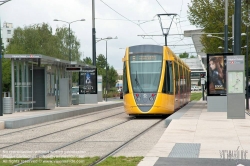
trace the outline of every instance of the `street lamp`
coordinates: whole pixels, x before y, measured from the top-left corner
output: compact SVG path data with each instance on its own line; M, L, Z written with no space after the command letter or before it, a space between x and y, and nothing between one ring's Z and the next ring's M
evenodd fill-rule
M77 20L70 22L65 21L56 19L54 19L54 21L58 21L66 23L69 25L69 61L71 61L71 40L70 36L71 38L70 33L70 24L74 23L75 22L81 21L85 21L85 19Z
M217 47L220 49L224 49L225 48L221 46ZM228 48L229 51L232 51L232 49Z
M222 40L225 41L225 38L217 36L211 35L213 34L208 34L207 37L212 38L217 38ZM232 45L234 45L234 36L233 36L229 38L228 37L228 41L232 39ZM241 36L246 36L246 33L241 33ZM226 49L225 51L227 51ZM233 47L232 46L232 48L233 48ZM229 50L229 49L228 48L228 50Z
M106 103L107 101L107 91L108 93L107 88L108 77L107 72L107 41L113 39L118 39L117 35L115 38L110 37L102 38L98 38L96 39L100 39L96 41L96 43L100 41L105 40L106 42Z
M173 18L178 14L173 13L169 13L167 14L157 14L157 16L158 16L162 31L162 32L165 37L165 46L167 46L167 36L169 33L173 20ZM166 29L163 25L163 20L164 22L168 21L169 16L171 18L170 16L173 16L171 20L170 26L167 28Z
M217 38L222 40L225 41L225 38L212 35L213 34L208 34L207 37L213 38ZM229 37L231 38L228 38L228 40L233 39L233 37Z
M221 46L217 47L220 49L224 49L225 48ZM240 48L244 49L242 48L247 48L247 45L246 45ZM228 48L229 51L232 51L232 49Z

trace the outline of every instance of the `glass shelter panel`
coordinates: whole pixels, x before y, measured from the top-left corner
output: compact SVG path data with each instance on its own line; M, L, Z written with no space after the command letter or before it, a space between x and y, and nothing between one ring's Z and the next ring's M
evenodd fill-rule
M14 72L15 78L14 76L15 95L15 111L19 112L20 111L25 111L30 110L33 108L32 101L32 64L28 64L27 62L23 61L16 61L14 64Z

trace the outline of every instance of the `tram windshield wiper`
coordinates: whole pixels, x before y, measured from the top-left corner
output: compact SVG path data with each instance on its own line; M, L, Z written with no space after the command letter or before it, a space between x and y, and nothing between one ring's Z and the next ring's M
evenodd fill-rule
M142 94L143 92L144 94L144 92L141 86L140 85L140 84L137 78L137 72L136 70L136 75L135 80L136 84L139 88Z

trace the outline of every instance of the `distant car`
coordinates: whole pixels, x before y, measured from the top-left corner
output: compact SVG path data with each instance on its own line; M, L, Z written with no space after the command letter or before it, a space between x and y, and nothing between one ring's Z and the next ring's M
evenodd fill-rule
M201 91L201 87L197 86L192 86L191 89L191 91Z
M78 95L79 93L79 86L74 86L76 87L72 87L72 95Z
M120 95L120 99L123 99L123 90L121 89L119 93Z

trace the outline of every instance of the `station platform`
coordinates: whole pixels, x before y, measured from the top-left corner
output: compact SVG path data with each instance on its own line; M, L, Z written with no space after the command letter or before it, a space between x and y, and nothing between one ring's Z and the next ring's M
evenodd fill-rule
M14 129L42 123L71 117L87 113L89 113L106 109L108 109L116 107L123 106L123 101L121 100L114 100L116 101L99 102L95 104L86 104L72 105L69 107L56 107L55 109L49 110L34 110L21 112L17 112L10 114L3 114L3 116L0 116L0 130L3 129Z
M214 165L237 166L243 166L250 165L250 114L246 110L245 119L227 119L227 112L207 112L207 105L206 101L197 101L195 102L191 102L181 109L167 118L165 122L167 127L163 134L155 146L148 152L144 158L137 166L164 166L168 165L183 166L198 166L202 165L209 166Z

